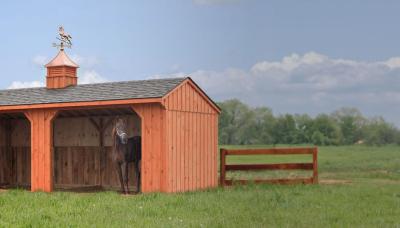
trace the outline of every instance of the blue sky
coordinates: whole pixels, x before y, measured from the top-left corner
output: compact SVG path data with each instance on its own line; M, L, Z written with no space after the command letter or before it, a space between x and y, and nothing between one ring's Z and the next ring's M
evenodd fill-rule
M271 107L275 113L308 113L314 115L321 112L330 112L342 106L359 108L362 112L370 116L381 115L400 127L400 32L398 23L400 19L400 1L379 1L357 0L316 1L312 0L296 1L219 0L153 1L2 1L0 9L0 67L2 71L0 87L5 88L38 85L43 84L45 72L42 65L57 53L50 45L56 41L57 27L62 24L73 37L74 47L67 51L81 66L79 73L82 83L190 75L217 101L236 97L254 106L263 105Z

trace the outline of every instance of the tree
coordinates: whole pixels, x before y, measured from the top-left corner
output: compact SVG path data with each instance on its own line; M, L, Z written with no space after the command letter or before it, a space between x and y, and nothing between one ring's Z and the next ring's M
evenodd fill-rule
M342 137L340 129L336 122L327 115L325 114L319 114L314 120L313 127L313 131L321 133L323 137L321 142L312 142L318 145L339 145L342 139ZM317 137L313 132L313 138ZM317 136L320 138L320 135Z
M220 133L219 137L222 144L241 144L248 143L251 136L252 135L246 136L246 134L251 133L250 129L252 124L251 124L254 120L253 115L250 110L248 106L236 99L232 99L218 104L222 110L219 123Z
M310 143L312 142L313 128L313 120L309 115L305 114L302 115L296 114L294 117L296 123L297 135L297 143Z
M340 128L342 136L342 140L343 140L342 144L353 144L361 140L362 140L362 129L365 124L366 120L362 115L360 111L354 108L342 108L338 110L331 114L332 118L336 121Z
M252 108L236 99L218 103L222 110L219 122L219 142L222 144L293 144L312 143L318 145L332 145L353 144L361 141L371 145L380 145L394 143L400 144L400 130L392 124L388 123L381 117L368 119L363 116L360 111L354 108L342 108L329 115L321 114L313 118L305 114L301 115L284 114L274 117L272 110L266 107L260 107Z
M365 142L369 145L382 145L386 144L397 143L396 142L400 136L400 133L398 129L393 125L388 123L381 117L376 117L370 120L369 120L363 130L364 134Z
M254 109L255 117L255 121L254 132L256 133L257 143L260 144L273 144L274 140L273 136L275 120L271 109L264 107L259 107L261 108L256 108Z
M293 144L297 142L297 133L296 124L294 119L292 115L288 114L287 114L277 117L274 126L274 131L273 136L274 140L274 144Z

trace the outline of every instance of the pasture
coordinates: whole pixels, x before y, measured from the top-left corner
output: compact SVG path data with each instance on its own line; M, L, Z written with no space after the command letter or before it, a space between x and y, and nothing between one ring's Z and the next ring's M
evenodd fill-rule
M114 227L262 227L378 227L400 227L400 146L369 147L363 146L341 146L339 147L319 147L319 176L321 184L317 185L261 185L239 186L179 194L149 194L134 196L123 196L114 192L80 193L57 192L49 194L43 193L32 193L22 190L0 191L0 227L18 226L23 227L79 227L83 226ZM303 157L235 157L227 161L246 163L288 161L302 161ZM266 173L249 173L229 174L251 177L263 175L279 176L284 175L294 176L308 174L291 172Z

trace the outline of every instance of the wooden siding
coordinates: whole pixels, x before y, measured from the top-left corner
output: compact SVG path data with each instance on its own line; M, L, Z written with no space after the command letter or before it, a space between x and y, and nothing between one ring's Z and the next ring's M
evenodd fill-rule
M166 164L166 155L165 151L166 147L165 140L166 135L165 120L166 112L160 104L138 104L131 107L141 118L142 140L142 163L141 161L142 192L150 192L165 191L167 190L166 181L166 175L165 170L167 169Z
M54 150L54 189L70 189L96 186L105 189L120 190L120 183L115 168L109 155L111 151L111 147L106 147L105 152L101 153L100 147L56 147ZM30 147L12 147L10 151L4 147L0 147L0 186L14 186L29 187L31 184L31 151ZM135 180L133 163L129 165L129 185L131 190L135 190Z
M55 188L60 188L64 189L73 188L89 187L96 186L105 189L113 189L120 190L120 184L116 170L110 156L112 147L106 147L104 151L99 147L91 146L79 146L77 147L55 147L54 152L54 180ZM129 185L131 190L135 190L135 182L136 184L133 162L129 167Z
M167 110L166 113L167 136L166 141L167 144L166 159L168 169L167 176L167 192L180 192L213 187L217 186L217 181L218 125L218 111L208 99L190 80L187 80L173 91L165 98L164 103Z
M21 186L25 187L30 185L31 162L30 149L30 130L29 121L26 119L16 119L8 120L4 119L0 121L0 185L5 186Z
M184 111L188 112L203 113L216 114L220 111L195 84L190 80L186 80L167 95L163 100L164 105L167 110L174 111Z
M25 187L30 186L31 180L31 164L30 147L12 147L10 150L5 147L0 147L0 184L8 186L20 186Z
M75 117L71 118L56 118L54 121L54 147L69 147L71 146L76 147L88 147L99 146L99 132L90 120L89 117ZM121 117L126 118L129 127L128 129L128 136L131 137L140 135L140 118L136 115L121 115ZM104 146L112 146L112 124L109 124L104 131L103 142ZM92 119L98 123L99 123L101 118L104 123L108 123L115 117L99 117L93 116Z

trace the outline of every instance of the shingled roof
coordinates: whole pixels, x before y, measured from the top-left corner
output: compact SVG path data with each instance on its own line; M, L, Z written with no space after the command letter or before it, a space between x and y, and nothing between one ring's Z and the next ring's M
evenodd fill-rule
M0 90L0 106L39 104L61 103L68 102L103 101L114 100L149 98L161 98L167 94L181 83L188 78L171 78L169 79L157 79L104 83L77 85L59 89L47 89L46 87L34 88L18 89Z

